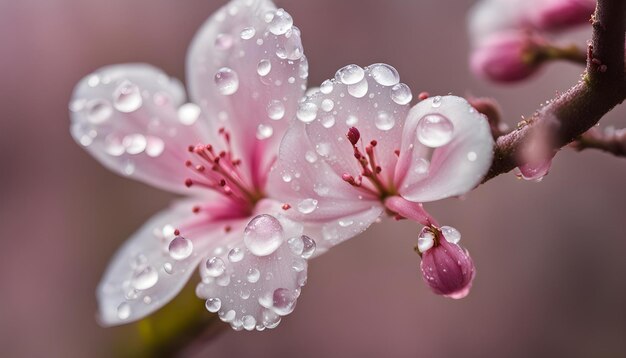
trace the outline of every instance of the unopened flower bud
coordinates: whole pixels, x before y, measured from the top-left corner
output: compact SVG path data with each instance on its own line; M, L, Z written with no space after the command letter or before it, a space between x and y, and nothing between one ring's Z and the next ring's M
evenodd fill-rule
M497 82L512 82L524 79L535 73L541 63L541 57L537 56L545 41L540 37L524 31L509 31L511 32L497 33L492 35L478 45L474 50L471 56L470 63L471 70L476 75Z
M574 26L587 23L595 10L596 4L596 0L547 0L543 6L538 7L536 12L531 15L531 21L538 29L551 31L562 30Z
M418 241L418 249L422 257L421 265L422 277L426 283L434 293L456 299L464 298L469 293L475 273L474 264L468 252L460 247L457 243L460 238L460 234L456 229L449 227L442 227L441 229L425 227L420 234Z
M355 127L350 127L346 135L346 136L350 142L353 146L357 144L360 138L360 134L359 130Z

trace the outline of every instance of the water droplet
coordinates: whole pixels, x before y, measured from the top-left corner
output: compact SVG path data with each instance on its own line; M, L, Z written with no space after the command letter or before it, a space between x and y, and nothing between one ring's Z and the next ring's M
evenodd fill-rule
M208 311L214 313L219 311L221 307L222 303L220 299L218 298L210 298L206 300L205 306Z
M129 81L125 81L118 86L113 95L114 99L114 107L119 111L125 113L129 113L134 111L140 108L142 104L142 99L140 91L138 87Z
M357 117L354 115L349 115L346 120L346 125L351 126L353 126L357 124L358 122L358 117Z
M351 226L354 222L352 220L346 219L342 219L338 221L338 224L342 227L347 227Z
M321 106L322 110L326 112L330 112L333 108L334 107L334 103L333 100L326 98L328 99L324 99L321 103Z
M297 258L292 261L292 269L297 272L303 272L306 267L306 262L304 259L300 258Z
M348 86L348 93L352 96L356 98L360 98L364 97L367 93L368 89L368 84L367 79L363 78L360 82Z
M432 107L437 108L441 106L441 101L442 97L441 96L437 96L433 98L432 103Z
M246 276L249 283L255 283L259 280L260 276L260 272L258 269L254 268L250 268L247 272Z
M226 67L222 67L224 68L219 69L215 75L214 80L219 92L224 95L230 95L234 94L237 90L239 85L239 81L237 73L231 69Z
M409 103L412 99L412 94L410 89L405 83L400 83L393 86L391 90L391 94L390 95L392 100L396 103L400 105L404 105Z
M148 137L147 138L147 142L145 151L148 156L153 157L157 157L162 154L165 148L165 144L164 141L159 138L151 136L150 136Z
M129 154L135 155L143 152L147 145L147 140L143 135L139 134L132 134L124 137L122 143L125 148L126 152Z
M100 77L97 75L95 74L88 77L87 83L89 87L97 87L100 83Z
M271 100L268 105L267 108L267 113L269 118L273 120L279 120L283 118L285 113L285 107L281 101L275 100Z
M219 50L223 50L221 51L227 50L232 47L234 40L233 42L233 37L229 34L217 34L215 42L215 47Z
M328 129L329 128L333 127L335 123L335 118L334 116L329 114L330 115L326 115L322 118L321 123L323 127Z
M253 316L249 315L247 315L242 318L243 326L243 328L249 331L253 330L255 328L256 324L256 320Z
M242 39L246 40L250 39L255 36L256 31L254 27L247 27L242 30L240 35Z
M225 270L225 265L221 258L215 257L210 258L212 259L207 260L206 265L207 273L208 275L213 277L217 277L223 274Z
M129 318L131 314L131 307L129 303L125 302L124 302L117 306L117 317L121 320L125 320Z
M320 144L316 144L316 152L321 156L325 157L329 156L331 147L329 143L318 143Z
M449 242L454 244L458 244L461 238L461 235L459 231L453 227L449 226L441 226L441 231L445 239Z
M187 103L182 105L178 109L178 117L181 123L185 125L193 125L197 120L201 114L201 110L199 106L193 103Z
M452 139L454 127L450 120L442 115L438 114L428 114L421 118L417 126L417 139L423 144L429 147L436 148L448 144Z
M415 173L420 174L426 174L429 170L430 164L428 160L423 158L418 158L415 162L413 166L413 169Z
M131 284L135 289L140 290L145 290L150 288L154 286L158 281L158 272L151 266L147 266L141 270L137 271L133 276L131 280Z
M395 124L395 120L393 116L389 113L385 111L379 111L375 119L375 126L380 130L387 131L393 128Z
M297 206L298 211L302 213L303 214L308 214L313 212L317 207L318 202L317 200L312 198L302 200Z
M257 128L256 138L260 140L266 139L271 137L273 134L273 130L272 126L269 125L259 124Z
M171 263L167 262L165 264L164 262L163 268L166 273L171 274L173 271L173 267Z
M242 260L244 256L244 253L242 249L238 248L234 248L229 251L228 256L229 261L233 263L236 263Z
M227 311L219 311L218 316L219 314L220 319L225 322L230 322L235 319L236 315L236 312L233 310L229 310Z
M292 180L292 177L290 173L285 172L284 174L283 172L282 179L283 181L288 183L289 182Z
M282 288L278 288L273 293L273 308L275 313L279 315L284 316L290 313L294 310L296 302L298 296L296 292L288 289Z
M332 80L326 80L321 84L320 88L320 92L324 94L330 94L333 90L334 86L332 82Z
M301 255L301 257L307 259L311 257L314 253L316 249L316 244L314 240L309 237L305 235L302 235L301 238L302 241L304 246Z
M274 14L269 23L268 28L271 33L275 35L281 35L287 33L287 31L291 29L293 25L293 20L290 14L283 9L278 9Z
M270 61L266 59L261 59L263 60L260 60L257 66L257 73L261 76L266 76L271 70L272 65Z
M93 100L88 102L86 106L87 110L87 117L90 122L94 124L100 124L104 122L109 119L113 111L108 101L102 100Z
M173 259L178 260L183 260L187 258L192 254L193 250L193 243L189 240L181 236L176 236L170 243L168 249L170 255Z
M393 67L389 65L385 64L376 64L371 66L370 67L370 72L375 81L381 85L386 86L392 86L398 84L400 79L397 70Z
M476 152L471 151L467 153L467 158L468 160L473 162L476 161L477 157L477 156Z
M301 237L291 237L287 242L292 252L296 255L301 255L304 249L304 243Z
M256 256L264 256L272 254L283 242L283 230L282 226L278 220L272 216L264 214L262 215L258 215L249 222L244 231L244 242L247 248Z
M317 160L317 155L312 151L307 151L305 154L305 158L307 162L311 163L315 163Z
M337 71L336 76L337 80L338 80L344 84L348 85L355 84L363 80L365 74L364 70L360 66L353 64L345 66Z
M309 123L316 119L318 108L316 104L311 102L303 102L299 104L299 106L296 115L298 119L305 123Z
M264 310L263 313L263 325L267 328L271 329L277 327L281 320L281 317L274 312L270 310Z
M418 238L418 250L422 253L426 252L429 249L434 246L434 239L435 237L433 233L429 230L425 228L421 231L421 232Z

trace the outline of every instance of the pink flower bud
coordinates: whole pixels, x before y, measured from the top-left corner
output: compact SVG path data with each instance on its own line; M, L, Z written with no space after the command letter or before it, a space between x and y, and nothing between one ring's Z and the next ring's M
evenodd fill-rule
M595 10L596 4L596 0L549 0L533 14L531 21L538 29L552 31L565 29L574 26L587 23Z
M420 235L421 244L417 241L421 251L423 248L421 266L422 276L424 280L434 293L455 299L464 298L469 293L475 273L474 264L468 252L460 247L456 242L460 237L458 231L452 228L447 227L443 227L442 230L425 227ZM447 239L443 236L445 231L451 237ZM427 243L429 239L433 240L432 247Z
M497 82L512 82L524 79L536 72L540 64L536 59L535 55L545 41L540 36L531 34L524 31L509 31L511 32L497 33L492 35L478 45L474 50L471 56L470 65L471 70L478 76Z

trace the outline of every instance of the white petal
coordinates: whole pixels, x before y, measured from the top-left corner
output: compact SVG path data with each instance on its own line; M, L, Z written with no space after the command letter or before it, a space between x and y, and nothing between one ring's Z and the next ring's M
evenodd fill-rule
M236 0L229 3L216 12L202 27L193 41L187 58L190 96L222 126L227 127L231 132L236 153L246 166L250 164L253 177L261 177L266 175L270 162L275 159L280 139L294 116L298 100L304 93L308 71L308 64L303 52L299 30L293 26L291 16L282 9L276 10L272 2L267 0Z
M207 142L210 133L207 122L199 118L202 114L195 112L183 118L178 116L179 106L183 104L185 99L184 91L180 83L154 67L142 64L124 64L105 67L82 79L75 88L70 106L71 118L71 133L75 140L106 167L116 172L164 189L180 193L189 192L184 185L184 180L189 174L184 165L188 146ZM193 104L182 108L193 109Z
M229 222L225 220L212 224L211 220L197 221L203 217L192 213L193 202L184 200L154 216L119 249L111 261L97 289L101 324L108 326L130 322L142 318L158 309L171 300L184 286L198 264L211 250L229 239L223 230L226 225L242 230L244 222L239 221ZM192 253L170 252L169 248L174 236L174 228L180 228L185 239L192 243ZM214 210L219 210L219 206L215 205ZM191 226L195 229L184 229Z
M306 258L310 257L315 249L315 242L307 237L302 237L300 230L296 230L290 225L284 225L281 238L284 242L269 255L257 256L239 239L236 245L229 246L230 250L222 254L208 257L200 267L203 279L197 288L197 295L207 300L207 309L212 312L218 312L219 317L237 330L262 330L276 327L283 316L292 312L307 278L307 263Z
M396 176L404 180L398 184L401 196L415 202L427 202L464 194L478 185L488 170L492 162L494 142L486 118L475 110L465 99L454 96L439 96L426 99L415 106L410 112L403 132L401 152ZM427 153L426 146L420 142L420 122L426 116L434 114L442 116L449 121L450 138L448 143L434 148L430 162L424 167L424 161Z

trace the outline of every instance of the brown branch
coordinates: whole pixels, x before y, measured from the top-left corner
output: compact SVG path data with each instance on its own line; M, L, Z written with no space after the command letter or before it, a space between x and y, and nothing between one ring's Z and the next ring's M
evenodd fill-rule
M554 152L575 140L591 128L607 113L626 98L626 77L624 71L624 55L626 2L622 0L598 0L596 11L592 18L593 32L592 43L589 48L586 69L583 80L536 112L516 130L497 139L492 165L483 182L509 171L522 164L521 154L526 147L534 145L532 139L538 131L542 131L541 136L547 139Z
M576 141L571 143L571 146L575 149L579 151L592 148L607 152L620 157L626 157L626 129L616 129L608 126L603 132L597 128L593 128L581 135Z

